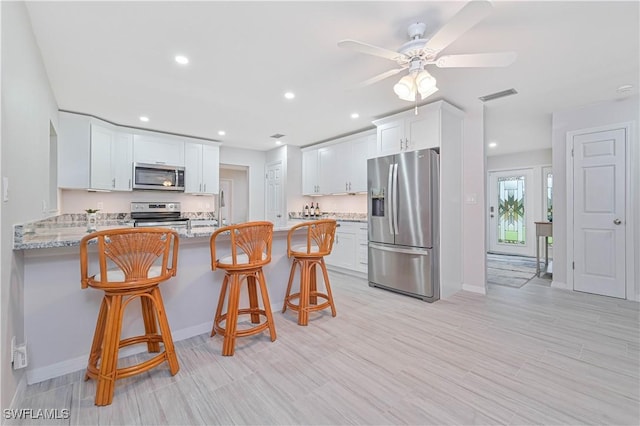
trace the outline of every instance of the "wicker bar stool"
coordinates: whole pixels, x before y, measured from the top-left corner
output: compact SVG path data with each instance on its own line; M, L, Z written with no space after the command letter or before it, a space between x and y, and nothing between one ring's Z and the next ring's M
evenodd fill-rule
M212 337L217 333L224 336L222 352L224 356L234 355L236 338L260 333L269 328L271 341L276 341L276 332L271 310L265 278L262 267L271 262L271 254L273 230L273 223L265 221L257 221L223 227L214 232L210 238L211 264L212 270L223 269L225 273L221 289L211 334ZM219 259L216 256L216 240L219 236L228 234L230 238L230 254ZM247 284L249 303L249 308L239 308L240 288L243 281ZM240 330L237 326L239 315L250 315L251 323L257 325ZM263 305L260 309L257 290L259 286ZM226 312L223 313L225 298L227 302ZM261 322L263 316L265 321Z
M332 315L336 317L336 312L324 258L331 253L337 225L336 221L331 219L324 219L299 224L291 228L288 234L288 256L293 257L293 261L282 311L284 313L288 307L298 312L298 324L307 326L309 318L309 312L322 310L330 306ZM316 269L317 265L322 270L326 293L319 292L317 287ZM292 246L292 238L296 232L301 233L306 231L306 244L298 246ZM300 268L300 283L299 292L291 294L292 284L294 279L296 267ZM317 304L317 298L325 299L325 303ZM298 299L298 304L293 302Z
M178 373L179 367L159 287L160 283L176 275L179 240L177 232L164 228L123 228L95 232L84 237L80 244L81 285L83 289L90 287L104 291L88 363L85 379L97 379L95 404L100 406L112 404L116 380L143 373L167 361L171 375ZM132 300L140 298L145 334L120 340L124 311ZM159 354L139 364L117 369L118 351L122 347L146 342L149 353L160 352L160 342L165 349ZM94 259L98 264L98 273L90 275ZM89 243L97 243L97 253L90 252Z

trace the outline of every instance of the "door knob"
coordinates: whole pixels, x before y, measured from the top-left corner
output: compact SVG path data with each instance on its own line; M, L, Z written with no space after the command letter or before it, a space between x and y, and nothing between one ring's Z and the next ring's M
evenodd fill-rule
M612 222L616 225L620 225L622 223L620 219L616 219Z

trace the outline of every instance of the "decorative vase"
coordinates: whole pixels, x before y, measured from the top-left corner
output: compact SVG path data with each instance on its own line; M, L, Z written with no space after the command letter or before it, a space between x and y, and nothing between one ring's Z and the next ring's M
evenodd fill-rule
M87 213L87 232L93 232L97 230L97 213Z

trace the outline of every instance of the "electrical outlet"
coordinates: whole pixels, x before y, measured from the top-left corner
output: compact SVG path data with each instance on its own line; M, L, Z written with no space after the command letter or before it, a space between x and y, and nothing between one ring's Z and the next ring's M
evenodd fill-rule
M97 208L98 210L102 210L104 207L103 202L98 202L97 204Z

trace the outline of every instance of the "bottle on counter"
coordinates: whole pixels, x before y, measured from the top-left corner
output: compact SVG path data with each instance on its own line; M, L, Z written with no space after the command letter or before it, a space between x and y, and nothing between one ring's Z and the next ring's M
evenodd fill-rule
M304 211L304 215L305 217L309 217L310 213L309 207L308 204L305 204Z
M315 211L314 209L314 214L316 217L320 217L320 211L318 203L316 201Z

